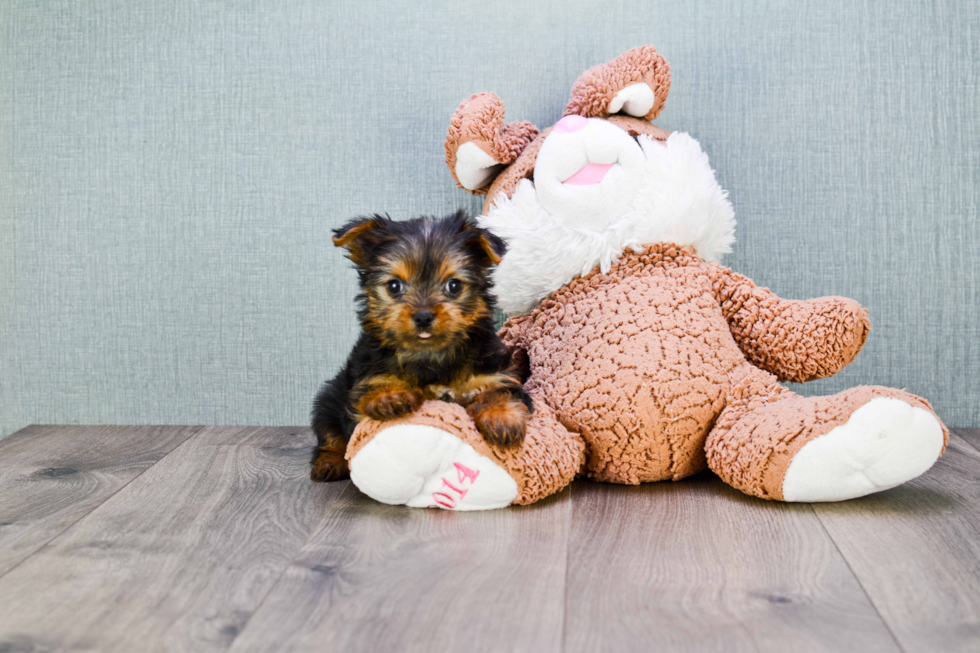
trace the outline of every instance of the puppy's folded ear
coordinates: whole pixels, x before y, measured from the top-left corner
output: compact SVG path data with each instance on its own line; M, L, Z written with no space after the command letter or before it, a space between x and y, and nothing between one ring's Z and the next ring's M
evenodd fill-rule
M392 220L385 216L376 215L368 217L356 218L334 231L333 244L338 247L345 247L348 251L348 258L357 265L362 265L369 260L372 250L389 238L389 226Z
M499 237L487 230L479 227L473 218L469 217L464 211L458 211L453 217L457 220L458 230L466 236L466 243L473 255L480 264L487 267L499 264L506 251L506 243Z
M493 265L498 265L506 252L506 242L494 234L484 229L476 228L480 233L476 240L476 243L482 251L485 256L487 261Z

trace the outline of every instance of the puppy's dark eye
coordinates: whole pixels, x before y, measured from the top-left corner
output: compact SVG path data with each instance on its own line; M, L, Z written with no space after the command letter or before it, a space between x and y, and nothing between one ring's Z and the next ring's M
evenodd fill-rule
M445 283L444 290L448 296L453 297L457 296L462 290L462 282L459 280L454 278L449 280Z
M391 279L386 284L386 288L390 295L395 296L399 295L403 291L403 286L402 282L398 279Z

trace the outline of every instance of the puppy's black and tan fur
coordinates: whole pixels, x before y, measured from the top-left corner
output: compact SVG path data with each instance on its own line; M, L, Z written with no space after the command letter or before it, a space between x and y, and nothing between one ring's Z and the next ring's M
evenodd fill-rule
M337 480L349 476L344 451L357 423L366 417L381 420L395 419L417 410L425 399L450 400L465 406L487 442L500 447L518 446L524 439L526 420L533 409L531 399L523 389L520 371L493 328L494 299L487 270L500 261L506 247L501 239L480 228L462 211L442 219L422 218L399 222L380 216L357 219L335 231L334 245L345 247L359 274L358 316L363 330L347 361L336 377L324 384L315 399L311 422L319 443L313 454L311 478L315 481Z

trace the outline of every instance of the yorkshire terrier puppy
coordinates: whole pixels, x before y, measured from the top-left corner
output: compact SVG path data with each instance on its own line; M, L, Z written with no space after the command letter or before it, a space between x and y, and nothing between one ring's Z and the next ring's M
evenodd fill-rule
M499 447L517 447L523 442L526 421L534 406L522 386L521 370L495 332L489 269L500 261L506 247L502 240L479 227L462 211L441 219L423 217L399 223L378 215L354 220L334 232L334 245L345 248L357 269L361 291L357 299L362 332L338 376L325 383L314 400L311 424L319 442L313 454L311 478L315 481L337 480L350 476L344 453L355 427L362 419L391 420L413 413L427 399L447 400L465 406L486 441Z

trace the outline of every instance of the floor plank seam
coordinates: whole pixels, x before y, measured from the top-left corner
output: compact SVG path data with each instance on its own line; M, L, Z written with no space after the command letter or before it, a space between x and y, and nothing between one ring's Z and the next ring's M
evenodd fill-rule
M566 545L566 554L564 581L564 585L562 593L562 602L563 600L562 613L561 636L560 649L561 653L565 653L566 649L566 644L568 616L567 614L568 606L568 595L570 568L570 552L574 505L574 482L569 484L568 488L569 494L568 502L569 506L567 520Z
M41 552L46 550L52 543L100 508L144 474L185 444L207 427L202 425L193 431L181 442L159 459L136 475L113 492L100 502L50 538L34 551L5 571L0 574L1 579Z
M906 650L899 640L888 621L884 618L875 602L865 587L860 577L854 570L849 561L830 532L826 527L820 515L815 509L813 504L808 504L809 509L813 513L824 532L832 543L864 595L891 637L899 651L906 653Z
M310 540L319 533L325 521L329 518L334 507L354 486L350 481L346 481L347 485L328 505L323 516L299 547L266 592L259 603L240 627L225 649L227 651L232 650L238 639L245 630L252 619L261 609L268 598L274 591L285 574L296 560L300 557Z

